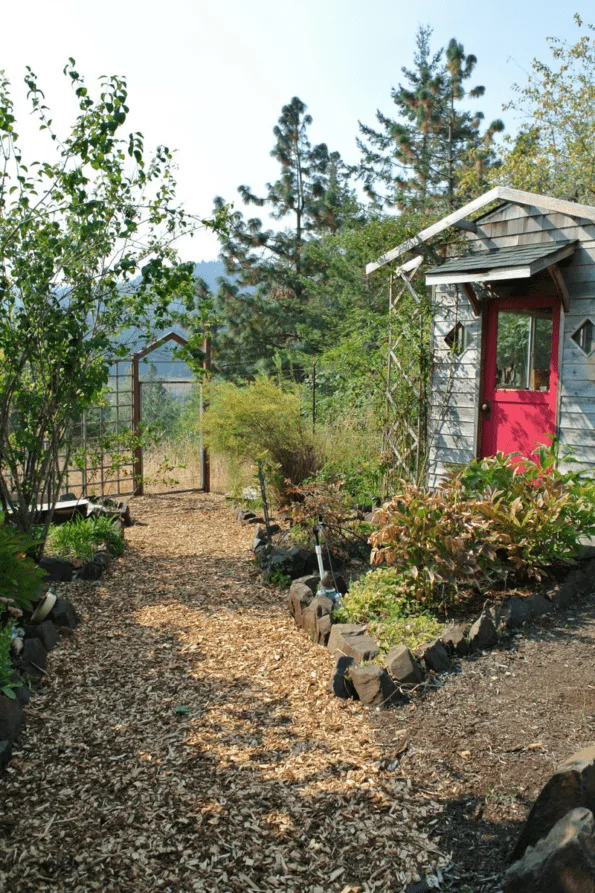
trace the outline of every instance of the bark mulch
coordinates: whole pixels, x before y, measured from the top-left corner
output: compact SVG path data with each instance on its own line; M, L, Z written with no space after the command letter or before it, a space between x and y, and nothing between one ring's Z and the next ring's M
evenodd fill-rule
M334 699L326 692L331 663L327 651L308 642L286 613L286 594L262 584L248 551L254 530L237 525L219 497L189 495L135 499L132 512L138 523L127 532L129 547L99 584L75 583L65 589L84 619L79 629L50 655L49 676L28 709L27 728L0 783L0 890L21 893L60 891L134 893L149 891L198 891L328 893L394 891L450 861L440 833L444 789L436 778L439 740L428 744L434 775L421 785L412 781L420 767L402 728L416 721L416 711L400 711L375 726L363 707ZM411 765L404 772L400 755Z
M562 761L595 741L595 594L590 594L563 613L542 619L490 652L461 662L460 670L410 710L407 725L407 749L401 759L401 769L411 783L415 797L424 792L442 807L438 828L441 849L451 855L454 863L440 889L465 893L494 893L501 890L502 875L527 815L540 790ZM388 744L404 723L402 711L393 711L371 718Z

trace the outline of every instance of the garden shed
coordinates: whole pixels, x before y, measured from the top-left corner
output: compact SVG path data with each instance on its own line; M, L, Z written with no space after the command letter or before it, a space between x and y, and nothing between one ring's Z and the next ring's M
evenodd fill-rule
M581 466L595 471L595 207L498 186L386 254L367 267L368 274L412 251L416 254L396 267L396 276L414 294L413 276L423 276L431 291L431 366L424 467L430 487L438 484L450 467L501 451L528 454L540 443L548 443L548 435L556 435L563 445L571 446ZM436 254L421 246L449 229L448 237ZM398 356L391 345L392 361L398 363Z

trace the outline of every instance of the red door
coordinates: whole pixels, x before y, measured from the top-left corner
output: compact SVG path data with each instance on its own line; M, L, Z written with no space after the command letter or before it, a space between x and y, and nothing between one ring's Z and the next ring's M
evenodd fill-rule
M553 435L556 430L560 305L558 299L525 298L521 299L496 299L489 302L487 312L487 334L485 346L482 406L481 456L489 456L501 451L507 453L516 452L529 456L537 444L550 443L545 435Z

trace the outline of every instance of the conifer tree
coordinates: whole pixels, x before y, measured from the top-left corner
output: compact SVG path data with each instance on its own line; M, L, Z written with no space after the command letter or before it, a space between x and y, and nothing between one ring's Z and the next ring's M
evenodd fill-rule
M467 99L478 99L486 90L481 85L466 90L466 81L471 77L477 62L476 56L465 54L463 45L453 38L446 48L432 54L430 44L431 28L421 26L417 35L413 69L402 68L406 80L390 93L399 113L395 119L377 111L378 130L360 123L361 137L357 140L362 153L361 173L365 189L378 206L391 205L424 211L431 209L451 209L467 200L465 189L458 194L458 188L470 168L475 168L482 180L493 159L492 140L503 128L502 121L495 121L482 133L483 113L460 108L460 103Z
M307 131L313 121L304 103L295 96L283 109L274 131L275 143L271 153L281 167L279 179L267 184L264 196L258 196L247 186L240 186L238 190L245 204L267 209L271 218L285 226L269 229L258 217L246 218L239 210L231 214L229 233L221 239L221 253L226 271L232 278L222 281L217 297L218 309L224 321L218 336L219 354L225 353L229 361L245 364L247 372L261 361L270 360L276 352L296 343L307 326L307 282L310 271L304 253L305 243L316 235L338 231L346 218L358 214L357 202L349 182L352 171L346 166L337 152L330 152L326 144L312 145ZM219 209L224 207L224 199L218 198L215 205Z

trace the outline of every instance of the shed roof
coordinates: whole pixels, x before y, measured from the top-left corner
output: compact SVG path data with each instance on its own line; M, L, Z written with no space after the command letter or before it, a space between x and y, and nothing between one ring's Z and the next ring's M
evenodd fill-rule
M368 275L407 252L416 248L450 227L455 226L479 210L496 202L510 203L535 207L547 212L564 214L571 217L595 222L595 207L514 189L502 186L496 186L481 196L439 221L424 229L414 237L407 240L366 266L366 271ZM398 268L405 273L420 264L415 257Z
M427 271L426 284L446 284L485 281L500 279L527 278L544 269L570 256L578 245L578 240L553 242L477 251L447 260L444 264L432 268Z

